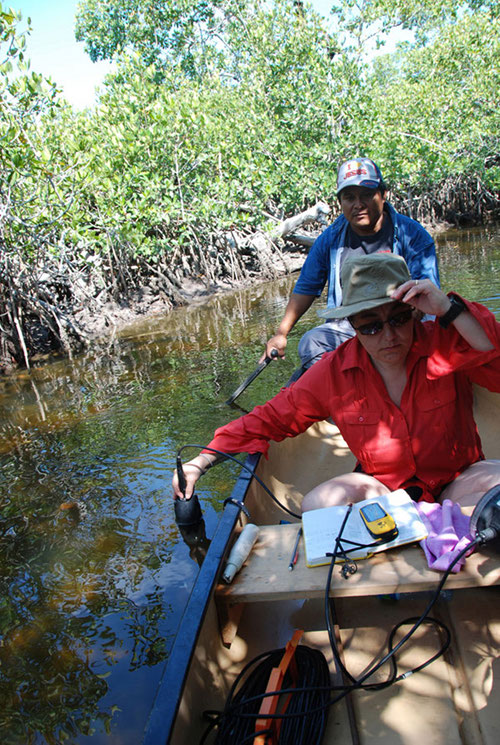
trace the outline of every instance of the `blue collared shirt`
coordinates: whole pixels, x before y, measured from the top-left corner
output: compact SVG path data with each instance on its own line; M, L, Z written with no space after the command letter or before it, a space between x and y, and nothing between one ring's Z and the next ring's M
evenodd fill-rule
M340 271L340 261L342 253L346 248L346 237L348 222L341 214L315 241L302 268L293 292L300 294L320 296L328 281L327 307L336 307L341 304ZM397 212L387 201L385 207L393 224L393 241L392 252L405 258L411 275L414 279L430 279L438 286L440 286L439 274L434 241L428 232L416 221Z

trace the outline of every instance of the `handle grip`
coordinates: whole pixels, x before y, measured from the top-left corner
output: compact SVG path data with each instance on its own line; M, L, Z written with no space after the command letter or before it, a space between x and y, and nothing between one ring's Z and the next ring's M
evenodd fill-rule
M272 360L278 356L278 350L274 349L271 352L271 356L267 356L250 375L234 392L225 403L229 405L234 402L237 397L250 385L253 381L265 368Z
M182 462L180 456L177 456L176 463L176 467L179 486L180 490L185 498L186 494L186 488L187 484L184 472L182 466Z

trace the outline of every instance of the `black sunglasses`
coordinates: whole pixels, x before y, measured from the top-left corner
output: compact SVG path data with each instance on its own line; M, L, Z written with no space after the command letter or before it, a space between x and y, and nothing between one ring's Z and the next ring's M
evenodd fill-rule
M353 328L358 331L363 335L375 335L381 332L385 324L388 323L393 328L397 328L401 327L410 321L412 317L413 309L408 309L392 316L385 321L379 320L356 327L350 322Z

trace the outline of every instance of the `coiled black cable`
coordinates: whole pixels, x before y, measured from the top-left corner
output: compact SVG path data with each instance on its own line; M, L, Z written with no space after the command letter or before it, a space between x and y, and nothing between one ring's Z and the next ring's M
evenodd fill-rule
M304 645L298 645L294 657L297 667L297 676L301 686L293 689L290 669L284 676L283 686L286 693L292 693L286 712L282 715L266 715L270 720L281 719L278 743L282 745L320 745L328 718L330 691L330 676L327 662L322 652ZM204 743L215 726L219 728L214 742L215 745L240 745L253 741L256 736L255 727L271 672L274 668L278 667L285 652L285 648L262 653L248 663L239 674L230 691L223 712L204 712L211 721L200 742ZM259 731L260 735L271 734L273 727ZM277 691L267 696L281 694Z
M256 737L255 724L263 698L271 696L292 694L291 702L286 712L266 715L266 719L281 719L281 729L278 745L301 745L306 742L310 745L320 745L327 719L315 719L319 715L324 715L327 709L357 689L380 690L406 678L429 665L446 651L451 641L449 629L440 620L427 616L437 600L448 577L457 562L480 541L476 539L472 544L465 547L455 558L443 576L421 616L404 619L393 628L388 641L388 652L357 679L346 669L341 660L331 628L329 632L333 653L339 667L351 683L336 686L329 684L328 666L323 672L321 682L308 683L309 675L304 681L300 678L300 687L283 688L279 691L264 693L271 668L278 665L285 650L269 653L263 653L247 664L238 677L229 695L223 713L211 712L212 721L199 744L203 744L214 727L220 727L215 745L230 745L250 742ZM395 655L423 623L431 623L445 633L445 640L437 652L418 666L398 675ZM260 670L248 685L244 679L248 670L260 660L276 653L273 664ZM387 662L391 662L391 672L386 681L375 684L365 682ZM401 627L410 624L411 628L395 646L393 645L396 634ZM297 646L296 655L304 656L302 650L308 647ZM330 567L334 567L337 552L334 548ZM292 705L293 699L301 697L299 705ZM308 650L321 656L326 664L323 654L317 650ZM298 739L302 732L306 733L306 740ZM237 696L233 693L241 683ZM336 541L336 548L340 545L339 536ZM328 615L327 626L332 623ZM290 680L285 677L284 686ZM329 695L335 691L339 692L334 696Z
M402 620L392 630L388 640L388 651L380 660L367 670L361 678L357 679L350 673L344 665L339 654L332 626L336 622L334 605L330 600L330 589L334 566L339 552L346 560L348 552L356 550L357 546L345 549L342 545L341 537L349 516L350 509L346 514L335 542L325 589L325 615L328 634L333 655L338 667L342 672L345 679L351 680L351 685L346 687L345 692L331 702L337 701L352 690L360 688L368 690L380 690L421 670L443 654L448 648L451 642L451 635L447 626L439 620L428 615L438 598L446 580L457 562L471 549L470 545L465 547L453 561L447 570L420 617L413 617ZM438 651L419 666L399 675L395 655L424 622L435 626L444 633L445 639ZM391 671L386 681L375 684L364 683L388 661L391 665ZM393 643L397 632L404 625L411 625L410 629L394 647Z

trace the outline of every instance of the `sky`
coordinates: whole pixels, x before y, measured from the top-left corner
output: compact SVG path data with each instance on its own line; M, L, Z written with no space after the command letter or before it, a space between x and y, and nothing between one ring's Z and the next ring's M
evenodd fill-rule
M26 56L31 60L31 70L51 78L63 91L64 98L76 108L80 110L95 103L95 91L111 68L110 63L105 61L93 63L85 52L83 43L76 42L74 36L74 21L79 0L3 0L3 8L9 7L21 11L24 20L31 18L32 31L27 40ZM335 0L313 0L314 8L326 17Z
M63 91L64 96L75 108L80 109L93 105L95 98L95 89L111 69L109 61L93 63L85 52L83 43L76 42L74 36L74 21L79 0L3 0L2 4L5 10L8 7L21 11L23 19L20 29L25 28L26 18L31 17L32 32L27 39L26 57L31 60L31 70L51 78Z

